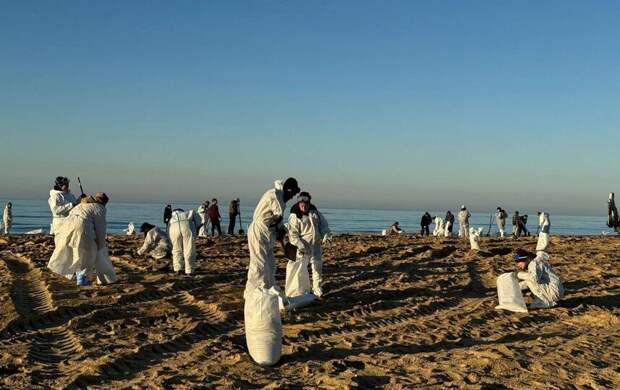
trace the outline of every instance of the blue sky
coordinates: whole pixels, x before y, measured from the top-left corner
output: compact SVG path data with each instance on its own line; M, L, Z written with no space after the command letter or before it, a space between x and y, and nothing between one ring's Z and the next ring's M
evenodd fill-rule
M52 178L59 174L82 177L89 191L104 190L117 200L167 201L239 196L253 203L277 177L295 176L321 205L333 207L366 207L378 209L447 209L466 203L476 211L487 211L499 204L511 209L544 208L557 213L590 214L604 212L607 191L620 191L618 160L620 109L620 3L600 1L414 1L249 1L107 2L77 1L47 2L5 1L0 14L0 197L45 198Z

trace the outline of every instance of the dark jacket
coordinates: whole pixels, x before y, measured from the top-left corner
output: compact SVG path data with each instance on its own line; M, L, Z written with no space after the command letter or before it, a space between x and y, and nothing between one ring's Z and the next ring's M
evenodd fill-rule
M236 201L234 200L230 202L229 207L229 214L235 216L239 214L239 203Z
M424 226L430 225L432 222L432 218L430 214L426 213L422 216L421 221L421 225Z
M213 204L209 207L208 212L208 216L210 220L217 220L221 219L221 218L217 204Z

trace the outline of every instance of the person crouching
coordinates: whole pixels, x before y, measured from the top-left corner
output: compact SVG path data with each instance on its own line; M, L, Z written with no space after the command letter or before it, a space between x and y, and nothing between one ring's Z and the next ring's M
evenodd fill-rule
M517 275L521 289L529 289L535 297L529 308L548 308L556 306L559 301L564 295L564 288L561 279L555 272L549 262L549 256L546 252L540 251L536 256L532 253L519 248L514 254L513 258L519 271Z
M98 251L106 247L106 205L109 199L105 193L100 192L92 196L83 197L80 203L71 209L67 218L56 232L55 241L56 245L53 253L48 263L48 268L54 272L67 278L71 279L75 273L78 273L77 286L85 286L90 284L90 274L95 267Z
M180 275L183 270L185 274L190 275L194 272L196 252L195 241L197 233L196 228L201 224L198 216L193 210L185 211L182 209L174 209L168 226L169 235L172 245L173 270Z
M142 223L140 230L144 237L144 242L142 246L138 251L139 256L147 255L155 259L161 259L167 257L171 252L171 244L168 235L160 228L148 223Z

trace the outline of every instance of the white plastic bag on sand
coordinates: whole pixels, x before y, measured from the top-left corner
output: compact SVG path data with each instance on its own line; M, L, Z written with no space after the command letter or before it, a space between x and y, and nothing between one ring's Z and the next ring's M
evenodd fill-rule
M495 309L503 309L515 312L527 313L528 312L518 280L514 273L504 273L497 278L497 288L499 304Z
M135 233L135 226L133 222L131 222L127 225L129 226L125 229L124 230L125 234L129 236L133 236Z
M293 297L305 294L311 291L311 287L308 269L309 261L307 255L302 257L298 257L296 261L289 260L286 267L285 288L285 295L288 297Z
M470 242L471 250L479 251L480 249L480 236L482 232L483 228L476 229L472 227L470 227L469 232L469 238Z
M387 230L385 229L383 229L381 233L383 235L381 236L386 236L387 234Z
M539 234L536 249L537 253L539 251L547 251L547 249L549 245L549 235L550 234L541 232Z
M434 221L435 227L433 232L433 236L443 236L444 234L444 222L443 218L437 217L436 217Z
M273 287L267 290L260 286L249 293L246 298L244 310L246 341L249 353L253 360L258 364L262 366L270 366L276 364L279 360L281 356L282 344L282 327L279 308L279 296L278 291Z
M97 277L97 284L106 284L115 283L118 279L115 273L113 265L109 257L108 250L107 246L98 251L95 263L95 270Z
M279 302L279 308L281 312L288 311L306 306L313 302L317 297L312 293L308 293L306 294L300 295L293 297L283 297L285 298L280 297Z

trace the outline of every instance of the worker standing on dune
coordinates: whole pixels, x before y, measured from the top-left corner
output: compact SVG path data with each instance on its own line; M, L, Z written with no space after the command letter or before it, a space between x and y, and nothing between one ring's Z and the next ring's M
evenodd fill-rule
M429 226L431 225L433 221L433 217L427 212L425 212L422 217L420 222L421 226L421 236L425 236L423 235L429 236L430 234Z
M211 205L208 209L208 214L209 220L211 224L211 233L214 237L216 229L218 233L218 237L222 235L220 223L221 219L221 216L219 212L218 202L215 198L211 200Z
M230 235L234 235L234 231L236 220L240 213L240 200L241 199L237 198L233 200L232 200L229 205L229 217L228 234Z
M495 215L496 217L496 222L498 229L499 234L501 238L505 238L505 232L506 220L508 216L506 212L501 207L497 207L497 210Z
M248 229L248 246L250 259L244 296L246 299L252 291L260 287L267 289L275 286L276 263L274 249L276 242L283 239L286 234L286 230L283 223L284 208L287 201L293 198L300 190L296 179L289 178L283 182L279 180L274 183L274 188L266 191L258 203L255 209L252 222Z
M54 186L52 190L50 190L48 202L53 218L50 230L50 234L54 235L55 231L59 230L62 224L68 216L71 209L80 203L79 199L72 194L69 188L69 178L60 176L56 177Z
M312 271L312 286L313 294L319 298L323 295L322 287L322 249L321 244L329 241L331 234L327 221L322 214L311 202L311 195L307 192L301 192L298 197L298 202L291 208L288 227L288 235L290 243L297 247L297 261L309 261Z
M471 216L471 214L467 209L465 205L462 205L460 210L458 214L459 224L459 237L468 238L469 234L469 219Z
M447 237L452 237L453 229L455 218L453 214L449 209L446 213L445 219L445 223L444 236Z
M12 225L12 204L11 202L7 202L4 209L3 214L3 216L4 234L9 236Z
M55 233L55 249L48 263L48 268L58 274L70 279L77 273L77 286L85 286L90 284L90 274L95 268L98 251L106 247L106 205L109 199L105 193L100 192L94 195L82 198L81 203L72 208L66 220L60 225Z
M195 245L195 241L197 233L197 228L200 224L200 219L193 210L185 211L182 209L176 209L172 211L168 229L169 236L172 246L173 270L180 275L183 271L188 275L193 274L195 266L196 249Z

